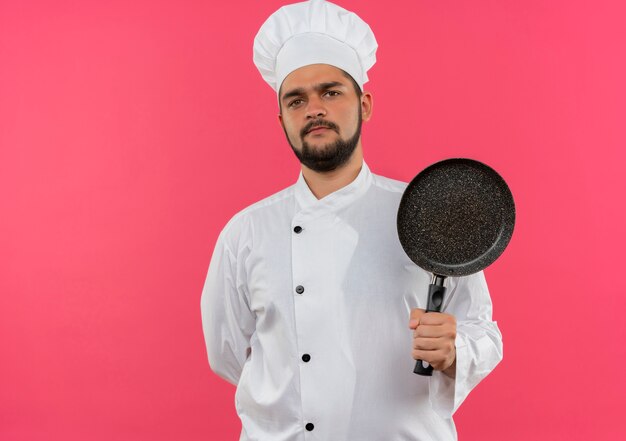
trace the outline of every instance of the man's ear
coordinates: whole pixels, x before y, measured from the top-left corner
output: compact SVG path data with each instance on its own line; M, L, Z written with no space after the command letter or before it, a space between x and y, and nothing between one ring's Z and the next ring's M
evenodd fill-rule
M367 121L371 118L373 109L373 95L369 92L363 92L361 96L360 101L362 116L363 121Z

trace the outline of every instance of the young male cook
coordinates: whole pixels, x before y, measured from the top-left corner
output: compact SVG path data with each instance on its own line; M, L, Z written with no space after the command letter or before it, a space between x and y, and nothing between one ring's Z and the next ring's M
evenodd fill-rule
M239 212L228 222L217 240L201 300L203 325L210 365L216 374L237 386L235 403L242 425L240 440L294 441L299 440L347 441L456 440L456 432L452 415L469 393L502 359L502 337L492 317L491 302L483 274L447 279L448 292L442 313L423 313L431 275L417 267L403 252L396 231L396 213L406 184L373 174L363 160L361 125L372 117L373 95L363 89L368 69L374 64L377 43L369 26L354 14L326 1L315 0L286 6L274 13L262 26L254 41L254 61L264 79L278 92L279 116L287 141L302 164L297 183ZM435 368L432 378L413 374L415 358L425 360Z

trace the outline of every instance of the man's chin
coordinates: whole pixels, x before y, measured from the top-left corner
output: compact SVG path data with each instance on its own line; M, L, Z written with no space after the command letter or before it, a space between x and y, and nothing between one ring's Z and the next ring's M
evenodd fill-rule
M316 136L318 137L306 136L300 138L301 144L297 149L291 142L289 144L301 163L310 169L320 172L326 172L335 170L347 163L354 152L358 143L360 136L360 126L352 138L343 141L337 132L329 134L333 136Z
M329 152L331 152L335 146L331 143L321 143L317 144L307 143L306 149L310 152L314 152L318 154L323 154Z
M302 145L307 144L310 148L314 148L320 150L328 149L332 145L336 144L339 139L338 135L334 135L329 134L310 136L306 136L302 141Z

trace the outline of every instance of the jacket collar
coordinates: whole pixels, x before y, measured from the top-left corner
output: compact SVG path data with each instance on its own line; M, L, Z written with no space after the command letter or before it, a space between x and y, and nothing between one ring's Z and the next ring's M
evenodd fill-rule
M338 190L326 196L321 199L317 199L308 186L301 171L298 179L294 186L295 188L295 196L297 205L296 210L299 215L311 214L315 216L336 211L354 201L364 194L371 185L373 178L369 168L364 161L358 175L352 182Z

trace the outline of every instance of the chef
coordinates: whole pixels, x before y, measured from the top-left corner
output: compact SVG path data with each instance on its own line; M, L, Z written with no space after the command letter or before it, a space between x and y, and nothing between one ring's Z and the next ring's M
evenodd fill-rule
M447 280L448 293L441 313L424 313L431 275L416 266L403 252L396 230L396 215L405 184L373 173L364 161L360 126L372 118L373 96L362 88L375 61L377 43L369 26L355 14L329 2L314 0L281 7L262 25L254 41L254 61L265 81L277 92L280 122L290 146L302 165L295 184L252 205L232 217L217 239L201 299L203 327L210 366L216 374L236 386L235 405L242 424L240 440L306 441L424 441L457 439L452 415L476 385L496 366L502 357L502 337L492 317L492 305L483 273ZM412 373L416 359L426 360L435 370L431 378Z

